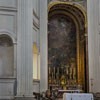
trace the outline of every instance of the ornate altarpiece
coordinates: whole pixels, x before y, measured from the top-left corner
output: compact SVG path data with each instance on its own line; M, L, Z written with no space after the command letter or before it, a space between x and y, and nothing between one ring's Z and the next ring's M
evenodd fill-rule
M85 87L85 48L85 38L84 33L85 35L86 27L85 28L86 21L85 12L77 5L73 5L72 3L56 2L49 6L49 10L48 15L49 15L48 20L48 84L50 89L52 89L55 87L61 89L73 89L80 85L82 89L83 91Z

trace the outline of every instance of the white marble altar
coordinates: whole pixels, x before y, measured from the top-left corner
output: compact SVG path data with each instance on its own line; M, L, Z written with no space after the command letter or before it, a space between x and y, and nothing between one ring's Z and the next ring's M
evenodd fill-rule
M94 100L93 97L93 95L92 94L84 93L64 93L63 96L63 100Z

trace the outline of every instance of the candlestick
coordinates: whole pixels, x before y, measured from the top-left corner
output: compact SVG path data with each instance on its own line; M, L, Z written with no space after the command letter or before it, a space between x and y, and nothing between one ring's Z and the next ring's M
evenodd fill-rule
M49 76L50 74L50 66L49 68Z
M54 68L54 81L55 79L55 66Z

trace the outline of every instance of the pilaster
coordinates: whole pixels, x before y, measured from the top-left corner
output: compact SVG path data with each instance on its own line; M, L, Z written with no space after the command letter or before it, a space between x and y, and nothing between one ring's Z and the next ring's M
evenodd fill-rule
M30 99L33 95L32 94L33 90L32 89L33 75L32 73L33 69L33 65L32 61L33 59L32 55L33 57L32 50L32 23L33 23L32 16L33 18L32 14L33 14L32 10L33 6L32 4L32 0L18 0L18 17L17 15L18 19L17 18L18 22L18 31L17 36L18 34L17 40L18 38L17 43L17 97L19 97L21 98L17 100L23 100L23 96L25 100L32 100Z
M47 35L48 37L47 32L47 14L48 16L47 9L47 0L40 0L40 91L44 91L47 90L48 86L48 63L47 65L48 59L48 45L47 47L48 43L48 42L47 38L48 40Z
M100 0L94 0L96 1L92 0L87 0L87 6L88 22L88 46L89 62L89 85L90 89L89 87L90 92L100 92L100 89L98 88L100 83L99 80L100 75L99 56L99 31L98 27L99 29L99 23L98 25L99 19L99 3L98 1Z

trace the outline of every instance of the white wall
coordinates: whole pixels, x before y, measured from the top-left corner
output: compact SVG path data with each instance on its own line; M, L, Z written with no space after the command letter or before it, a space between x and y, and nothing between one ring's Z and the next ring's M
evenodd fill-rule
M4 7L8 8L6 7L15 8L16 10L17 5L17 1L15 0L0 0L0 7L3 7L6 8Z

